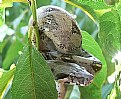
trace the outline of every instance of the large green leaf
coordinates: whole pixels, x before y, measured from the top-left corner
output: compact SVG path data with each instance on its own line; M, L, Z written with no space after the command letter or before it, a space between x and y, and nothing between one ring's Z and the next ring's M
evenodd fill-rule
M8 71L4 71L3 69L0 69L0 99L1 99L4 94L5 91L8 85L12 79L15 71L15 68L12 69ZM1 75L2 73L2 77Z
M112 58L113 58L118 51L121 50L121 24L120 15L121 15L119 11L119 9L112 9L112 10L108 12L103 14L100 18L99 21L100 28L99 37L99 41L101 42L100 46L101 44L102 49L107 61L108 67L109 68L108 71L108 75L110 75L113 71L114 73L114 64L111 63ZM117 4L117 8L119 7Z
M86 87L80 87L82 99L101 99L101 90L103 83L104 82L106 77L107 71L106 63L101 50L99 46L96 42L91 36L92 35L90 35L86 32L82 32L82 42L83 40L82 44L83 43L82 45L84 49L85 49L99 59L102 63L103 64L102 67L101 71L95 75L94 80L92 84Z
M18 62L15 74L13 81L12 88L12 99L57 99L57 94L55 86L54 78L49 67L47 65L44 59L40 53L35 49L37 48L32 47L32 49L29 45L24 47L23 53L20 57L18 61Z
M117 51L121 49L121 22L120 17L116 10L114 10L112 9L111 11L104 14L100 17L100 30L99 35L102 46L105 50L106 51L107 51L110 56L114 56Z
M115 56L118 51L121 51L121 11L120 13L121 9L121 1L114 10L113 8L111 11L104 14L100 17L100 31L99 35L103 50L103 53L105 53L105 55L108 61L106 61L110 63L111 64L107 67L110 69L109 70L108 74L112 74L110 72L112 68L111 63L110 62L113 57ZM108 94L108 99L114 98L116 99L120 99L121 97L120 91L119 88L119 83L118 85L116 80L114 87L111 92L109 96Z

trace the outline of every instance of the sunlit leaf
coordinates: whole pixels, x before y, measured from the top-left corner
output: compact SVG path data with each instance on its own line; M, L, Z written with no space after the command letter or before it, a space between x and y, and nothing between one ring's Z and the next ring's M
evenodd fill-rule
M104 14L100 17L100 27L99 38L102 46L104 50L105 51L111 56L113 57L118 51L119 50L121 49L121 21L119 15L116 11L112 9L111 11Z
M11 84L12 86L11 82L7 88L6 92L3 97L3 99L12 99L11 92Z
M13 77L15 70L15 66L14 68L8 71L4 71L3 69L0 69L0 99L1 99L2 95L3 96L6 89L8 85L11 81ZM2 74L2 75L1 76L1 74Z
M103 0L95 0L97 1L91 0L66 0L64 1L69 2L77 4L81 3L82 4L87 5L94 9L94 10L107 9L111 7L107 5L106 4Z
M11 0L14 2L23 2L27 3L29 1L27 0Z
M5 22L5 17L4 8L0 8L0 26L4 24L3 23Z
M97 20L94 10L87 5L82 4L78 1L74 0L66 0L64 1L74 6L79 8L85 13L96 23L96 18Z
M0 4L0 8L2 8L11 7L12 5L12 0L1 0Z

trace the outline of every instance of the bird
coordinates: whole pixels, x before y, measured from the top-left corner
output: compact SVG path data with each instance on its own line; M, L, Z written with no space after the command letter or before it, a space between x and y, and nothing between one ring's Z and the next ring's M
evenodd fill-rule
M43 6L37 9L37 21L39 30L40 40L39 44L40 50L39 50L42 54L50 67L51 67L52 71L56 72L56 78L58 78L61 76L65 76L65 75L69 77L70 74L68 73L73 73L74 77L75 77L75 81L77 81L77 79L75 71L76 70L78 71L84 69L85 71L80 73L80 75L85 75L87 74L89 79L87 80L91 80L86 82L88 82L92 81L93 77L94 74L102 69L102 65L101 61L88 52L82 48L82 35L79 26L76 21L70 13L65 10L61 8L56 6L49 5L47 6ZM34 32L32 35L32 44L35 45L36 45L36 38ZM32 26L33 20L31 16L29 23L29 26ZM58 66L63 66L61 71L57 69L59 69ZM67 72L63 72L64 68L66 69L64 70L68 70ZM81 86L84 82L80 81ZM87 76L83 76L83 78L84 80ZM59 65L59 62L61 62L61 65ZM88 84L89 83L85 84L88 85Z
M40 36L40 50L43 51L54 51L56 50L60 52L60 53L69 54L76 54L76 55L81 53L81 49L82 39L81 30L80 30L78 25L76 21L72 16L72 15L65 10L59 7L55 6L44 6L37 9L37 14L38 24ZM32 23L32 19L31 21L28 23ZM35 42L35 37L33 41Z

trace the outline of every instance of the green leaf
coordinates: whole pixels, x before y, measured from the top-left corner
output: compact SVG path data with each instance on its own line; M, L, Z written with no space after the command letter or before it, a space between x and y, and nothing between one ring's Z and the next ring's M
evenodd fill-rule
M18 61L18 62L15 74L12 85L12 99L40 99L42 97L44 99L57 99L57 94L55 86L54 78L51 71L49 65L48 67L44 59L41 54L37 51L35 47L32 47L32 48L28 45L29 46L25 46L23 50L23 54L20 57Z
M106 63L101 50L99 46L93 38L88 33L83 31L82 34L82 39L83 43L82 41L82 46L85 50L89 52L99 59L102 63L103 64L102 67L101 71L95 75L94 80L91 85L90 85L86 87L80 87L81 95L82 99L101 99L101 90L103 83L104 82L106 77L107 69Z
M12 99L11 92L11 85L13 84L10 84L5 95L4 94L3 99Z
M84 0L80 1L82 0L79 1L83 4L88 5L95 10L107 9L111 7L111 6L106 5L106 3L104 1L100 0L95 1L93 0L94 1Z
M8 71L4 71L3 69L0 69L0 75L2 74L2 76L0 76L0 95L0 99L1 99L4 94L5 91L8 85L11 81L13 77L15 70L15 68L12 69Z
M8 7L12 7L14 1L15 2L22 2L27 3L27 0L2 0L2 2L0 2L0 7L3 8L1 7L5 8Z
M108 71L108 75L110 75L113 71L114 73L114 65L115 64L111 63L112 58L114 57L117 52L121 50L121 20L119 12L118 14L119 10L120 9L110 9L112 10L108 12L103 14L100 18L99 21L100 30L99 33L99 38L100 44L104 54L107 61L108 67L109 68Z
M83 4L75 0L66 0L64 1L74 6L79 8L86 14L95 22L93 23L97 23L96 20L97 22L97 18L95 13L93 9L88 5Z
M27 12L27 10L26 10L22 12L17 18L13 20L12 25L13 23L13 28L16 30L25 16Z
M12 2L22 2L27 3L29 1L27 0L12 0Z
M12 3L11 0L7 1L9 0L5 1L5 0L1 2L3 3L0 3L0 10L1 8L12 7Z
M121 19L121 0L118 4L117 9L117 11L120 17L120 21Z
M107 9L111 7L111 6L106 5L106 3L104 1L100 0L95 0L97 1L91 0L93 1L87 0L64 0L67 2L71 2L75 4L79 4L80 3L84 5L88 5L89 6L95 10Z
M8 50L4 60L3 63L3 68L5 69L9 69L10 66L15 60L18 56L19 54L18 53L21 49L22 51L23 46L22 42L18 39L14 40L14 41Z
M4 48L8 42L10 40L7 38L5 39L1 42L0 43L0 53L2 53L4 49Z
M4 24L3 23L5 22L5 15L4 11L5 9L4 8L0 8L0 26Z
M37 6L37 7L44 6L51 4L51 0L46 0L48 1L44 0L36 0L37 4L36 2Z
M113 57L115 54L116 53L121 49L121 21L119 15L116 10L114 10L112 9L111 11L104 14L100 17L100 27L99 38L102 46L105 52L108 52L106 53Z

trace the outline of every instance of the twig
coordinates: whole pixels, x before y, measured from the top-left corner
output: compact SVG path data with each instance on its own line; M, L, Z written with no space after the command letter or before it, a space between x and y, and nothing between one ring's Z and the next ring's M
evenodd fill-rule
M38 26L37 20L36 9L36 0L28 0L32 13L33 19L33 24L32 24L34 31L36 39L37 50L38 48L38 51L40 47L39 46L40 42L40 38ZM30 26L30 28L31 28L31 27Z

